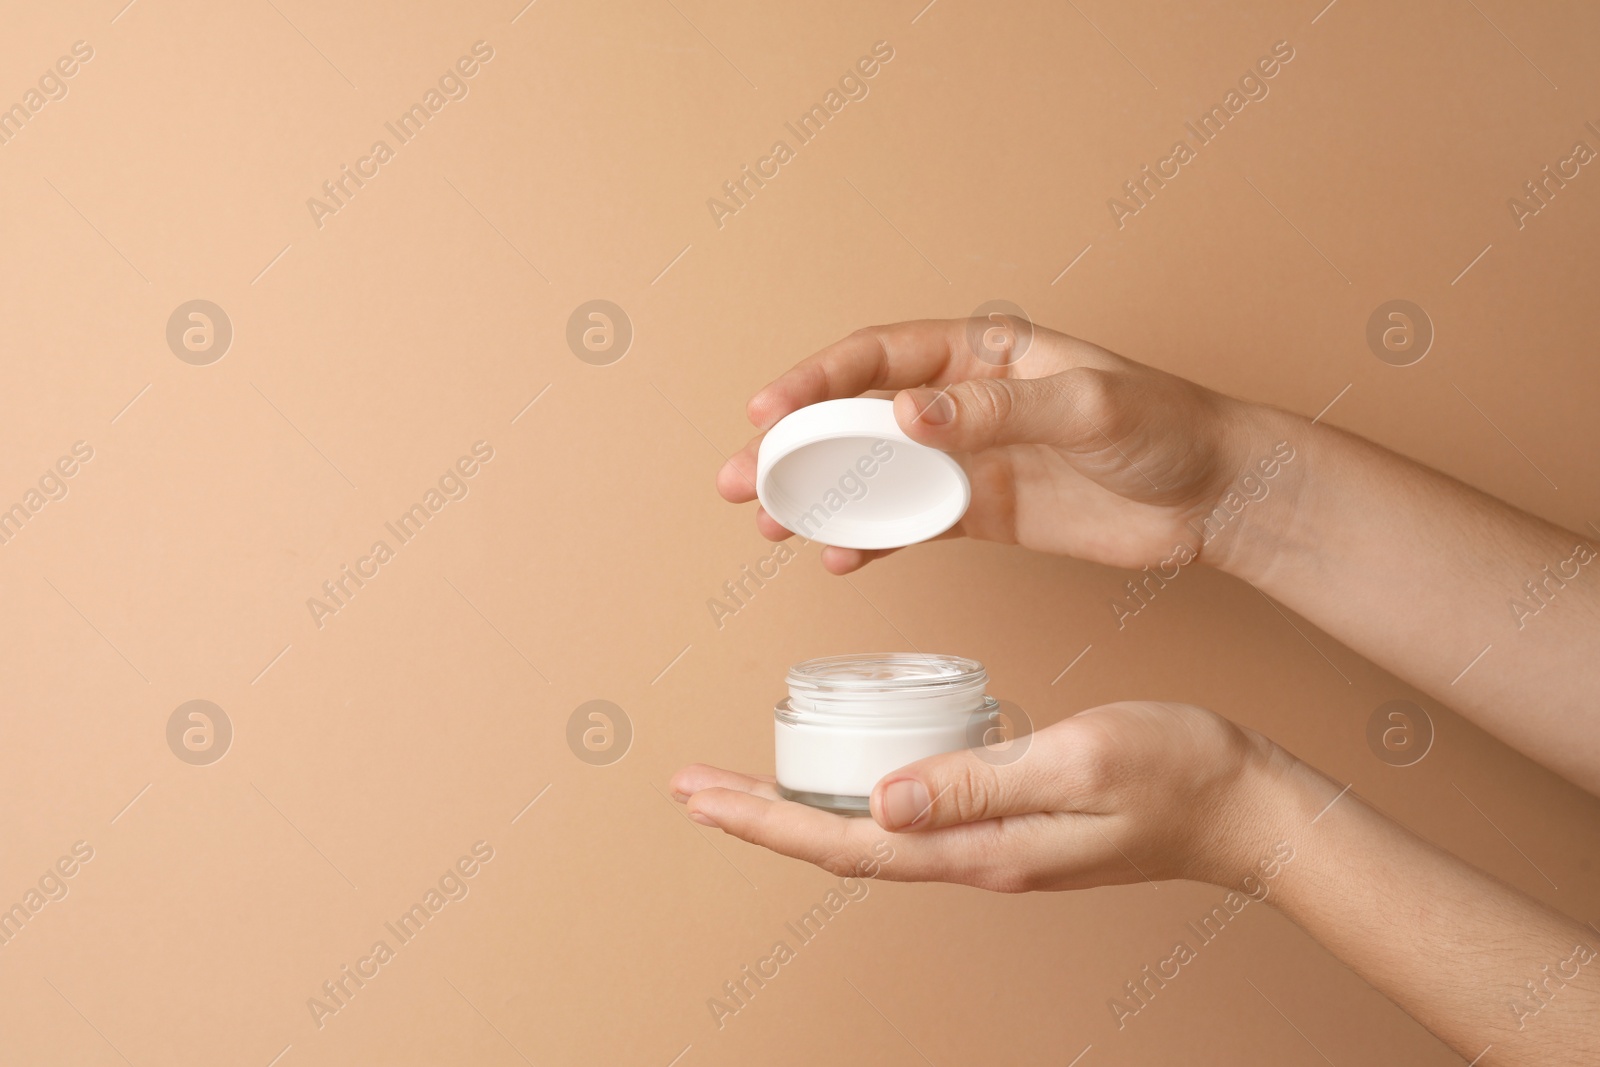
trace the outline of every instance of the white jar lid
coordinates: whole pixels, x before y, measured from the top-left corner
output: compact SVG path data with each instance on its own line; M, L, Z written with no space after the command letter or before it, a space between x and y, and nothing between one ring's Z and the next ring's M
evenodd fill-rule
M756 482L757 496L769 515L791 532L825 545L861 549L895 548L930 539L949 529L962 517L970 501L970 486L964 470L948 454L912 441L896 424L892 400L849 398L822 402L796 410L776 424L763 439L759 449Z

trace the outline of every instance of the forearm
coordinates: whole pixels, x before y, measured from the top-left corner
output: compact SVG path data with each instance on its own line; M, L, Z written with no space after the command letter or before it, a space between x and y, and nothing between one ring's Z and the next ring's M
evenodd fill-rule
M1252 794L1247 831L1231 863L1241 869L1270 842L1287 842L1293 855L1266 884L1268 901L1466 1059L1481 1066L1528 1063L1551 1065L1591 1063L1600 1043L1600 936L1410 833L1309 767L1285 757L1285 766Z
M1594 540L1566 531L1358 437L1271 409L1252 408L1255 448L1286 439L1297 451L1295 462L1285 465L1274 495L1247 510L1210 552L1209 557L1377 663L1472 718L1501 739L1592 791L1600 791L1600 568Z

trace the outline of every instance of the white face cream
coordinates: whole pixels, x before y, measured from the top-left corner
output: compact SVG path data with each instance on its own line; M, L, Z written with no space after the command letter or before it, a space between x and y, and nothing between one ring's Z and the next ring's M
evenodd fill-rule
M926 757L981 744L998 703L986 695L987 674L980 662L960 657L911 653L848 655L811 660L794 666L788 674L789 697L775 708L776 776L780 793L788 799L844 814L866 814L874 785L886 774Z

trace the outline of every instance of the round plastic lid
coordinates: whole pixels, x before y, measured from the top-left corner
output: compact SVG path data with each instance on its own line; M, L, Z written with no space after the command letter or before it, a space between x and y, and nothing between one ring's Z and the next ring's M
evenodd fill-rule
M970 503L970 486L965 472L947 453L913 442L896 424L892 400L850 398L823 402L796 410L776 424L765 436L758 451L757 495L766 512L789 531L821 544L860 549L898 548L932 538L954 526Z

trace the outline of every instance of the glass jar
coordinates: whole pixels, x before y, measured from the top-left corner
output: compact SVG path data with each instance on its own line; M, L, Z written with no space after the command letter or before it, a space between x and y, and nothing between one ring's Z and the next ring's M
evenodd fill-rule
M786 676L790 696L775 707L775 744L777 789L786 799L842 814L865 815L873 787L884 775L923 758L980 744L998 703L986 694L987 672L979 662L963 657L914 653L850 654L809 660L793 667Z

